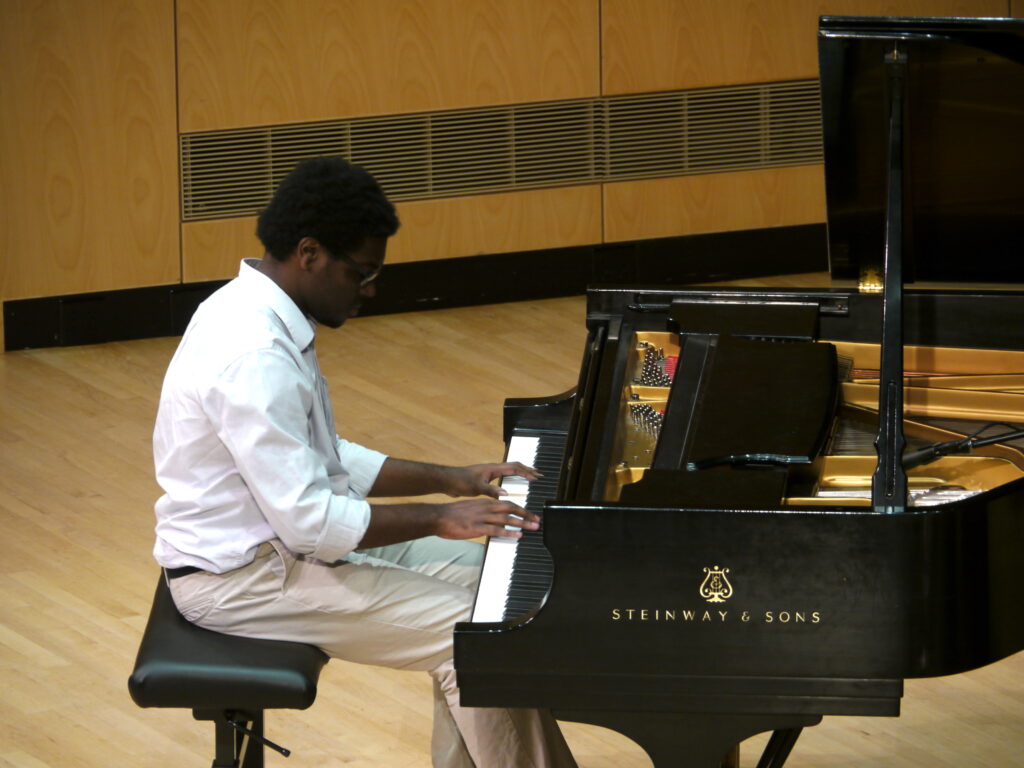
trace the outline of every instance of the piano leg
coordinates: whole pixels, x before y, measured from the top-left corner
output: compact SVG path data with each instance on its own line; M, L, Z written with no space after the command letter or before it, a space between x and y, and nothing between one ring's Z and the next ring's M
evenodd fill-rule
M756 768L782 768L803 728L794 728L783 730L776 730L768 742Z
M773 750L766 764L764 755L757 768L781 768L802 728L815 725L822 720L819 715L744 715L691 713L687 712L607 711L591 710L579 711L558 709L553 713L557 719L588 723L612 729L630 738L645 750L656 768L720 768L737 744L754 735L767 731L776 731L765 751ZM790 735L776 737L778 733Z

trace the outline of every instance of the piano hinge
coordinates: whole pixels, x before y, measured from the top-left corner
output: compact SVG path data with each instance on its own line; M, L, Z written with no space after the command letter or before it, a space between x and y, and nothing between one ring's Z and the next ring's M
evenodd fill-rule
M818 298L819 314L837 316L848 316L849 312L850 304L848 297L844 295L832 297Z
M636 313L647 313L666 312L671 305L671 301L640 301L628 303L626 308L628 311Z

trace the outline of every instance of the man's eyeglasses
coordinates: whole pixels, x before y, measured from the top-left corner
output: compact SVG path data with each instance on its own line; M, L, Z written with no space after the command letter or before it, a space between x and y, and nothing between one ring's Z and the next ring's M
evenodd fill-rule
M345 254L339 254L338 257L359 274L360 278L359 287L364 288L378 278L382 268L382 264L372 265L361 264Z

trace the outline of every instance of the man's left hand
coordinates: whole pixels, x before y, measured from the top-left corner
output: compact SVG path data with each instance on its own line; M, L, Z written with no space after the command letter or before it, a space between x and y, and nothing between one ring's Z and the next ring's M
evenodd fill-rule
M450 468L450 479L446 493L452 497L485 495L496 499L508 494L498 486L493 484L494 480L509 476L522 476L531 482L541 476L535 469L518 462L505 462L474 465Z

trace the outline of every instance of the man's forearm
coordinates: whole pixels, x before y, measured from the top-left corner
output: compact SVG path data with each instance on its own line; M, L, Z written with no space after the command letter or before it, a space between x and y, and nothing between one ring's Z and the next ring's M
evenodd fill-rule
M429 464L388 457L384 463L368 496L414 496L435 493L469 497L483 495L496 498L504 493L494 482L510 475L519 475L531 481L538 477L536 470L517 462L478 464L460 467Z
M454 468L389 457L383 464L370 492L369 496L412 496L451 492L451 473Z
M371 505L371 518L370 523L359 545L359 549L383 546L437 534L439 505L419 503Z

